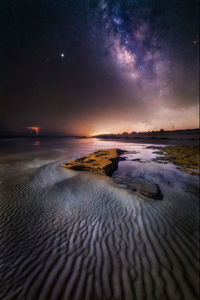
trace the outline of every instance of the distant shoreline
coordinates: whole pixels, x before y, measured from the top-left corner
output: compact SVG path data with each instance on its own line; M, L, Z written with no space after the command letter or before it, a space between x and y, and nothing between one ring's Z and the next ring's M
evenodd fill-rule
M133 132L132 133L114 134L105 134L93 136L85 136L65 135L67 136L61 135L29 135L21 136L23 135L13 136L0 136L0 141L13 140L15 139L18 140L28 139L33 140L61 139L71 139L69 138L78 139L97 139L105 141L115 141L129 143L142 143L147 144L170 145L195 145L200 144L200 129L188 129L186 130L163 131L141 132L137 133Z
M17 138L28 138L32 139L39 138L79 138L86 139L91 138L112 139L119 139L134 140L148 138L154 139L158 138L162 140L169 139L169 135L170 135L170 139L177 139L176 135L196 135L199 137L200 133L200 129L198 128L194 128L196 129L173 130L166 130L142 132L133 132L129 133L127 132L116 134L111 133L109 134L102 134L89 136L83 135L56 135L36 134L30 135L24 134L26 135L20 134L16 135L12 133L8 134L2 134L0 135L0 139ZM172 134L173 138L171 136Z
M105 141L112 141L128 143L143 144L147 144L164 145L178 146L185 145L191 145L191 146L200 144L200 141L197 139L190 139L192 140L186 139L162 139L149 139L145 138L137 139L127 139L123 138L119 139L107 139L99 138L100 140Z
M186 130L180 130L168 131L160 130L162 131L142 132L138 133L132 132L133 133L113 134L108 134L96 136L94 137L104 140L114 140L126 142L137 143L149 143L158 144L177 145L192 144L190 145L199 144L200 130L198 129L188 129Z

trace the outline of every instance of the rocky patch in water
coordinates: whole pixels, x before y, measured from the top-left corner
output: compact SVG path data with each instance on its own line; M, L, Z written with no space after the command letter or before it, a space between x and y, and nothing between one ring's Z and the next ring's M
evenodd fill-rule
M74 170L83 171L90 171L98 174L111 176L113 172L117 169L118 165L118 162L124 159L119 157L122 154L126 152L118 149L107 149L105 150L100 150L73 160L68 161L66 164L62 164L62 167Z
M133 178L127 175L128 176L122 175L124 176L117 176L113 177L114 182L120 187L123 188L127 189L146 199L151 198L149 199L162 200L163 198L163 196L161 192L160 187L156 184L146 179L138 177Z
M177 146L161 147L149 146L145 148L152 149L158 149L159 151L152 152L155 154L163 155L164 156L159 156L153 159L153 161L160 163L165 163L169 162L173 163L177 165L179 170L187 173L193 175L200 175L200 149L199 145L195 145L197 146Z

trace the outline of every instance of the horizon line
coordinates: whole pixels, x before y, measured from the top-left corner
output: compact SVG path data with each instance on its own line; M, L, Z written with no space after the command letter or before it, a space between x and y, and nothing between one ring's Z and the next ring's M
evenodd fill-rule
M104 136L115 135L113 136L120 135L125 135L125 134L129 135L133 133L136 134L155 133L171 132L184 131L200 130L200 128L192 128L188 129L183 129L167 130L163 129L159 130L143 131L136 132L134 131L130 132L114 133L102 133L90 135L83 135L67 134L63 135L59 134L52 134L54 135L48 134L41 134L43 135L37 134L30 135L24 134L0 134L0 138L52 138L56 137L65 138L90 138Z

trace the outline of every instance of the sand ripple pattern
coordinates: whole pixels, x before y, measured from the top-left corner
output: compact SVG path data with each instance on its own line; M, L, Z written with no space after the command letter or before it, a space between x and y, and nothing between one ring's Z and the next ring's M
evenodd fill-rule
M182 191L178 189L176 193L169 186L163 187L163 193L168 192L168 198L162 201L142 200L125 190L121 189L114 185L110 179L93 175L76 173L72 175L60 169L57 163L40 168L36 175L26 182L10 185L1 189L0 198L0 299L54 300L59 299L73 300L136 299L158 299L187 300L198 299L198 293L199 260L198 253L199 246L198 239L198 201L196 197L186 192L183 197Z

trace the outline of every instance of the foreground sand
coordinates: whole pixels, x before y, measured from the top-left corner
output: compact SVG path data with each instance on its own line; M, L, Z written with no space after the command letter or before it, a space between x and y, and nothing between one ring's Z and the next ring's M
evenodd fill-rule
M141 178L159 185L163 196L162 201L146 200L140 197L132 191L117 186L111 178L86 172L82 172L65 169L60 167L62 162L51 163L40 168L29 178L18 178L16 181L0 187L0 299L18 300L53 300L57 299L66 300L92 299L107 300L129 300L136 299L153 300L157 299L188 300L198 299L199 293L199 245L198 241L199 209L199 201L196 195L198 183L198 178L177 170L175 166L170 164L164 165L147 160L143 162L130 160L140 155L137 151L129 156L130 161L122 161L117 172L113 174L113 178L126 175L130 178ZM140 148L148 156L150 150Z

